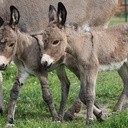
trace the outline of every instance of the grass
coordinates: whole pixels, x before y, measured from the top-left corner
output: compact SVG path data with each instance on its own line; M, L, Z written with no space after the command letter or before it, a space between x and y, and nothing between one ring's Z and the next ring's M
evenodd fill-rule
M15 116L15 124L14 128L74 128L87 127L85 124L85 119L82 117L77 116L73 121L69 122L65 122L59 123L51 121L51 116L45 103L42 99L42 96L38 79L35 77L30 77L22 88L17 102L17 106ZM115 71L110 71L112 72L105 72L99 73L97 82L96 91L96 99L98 103L102 105L102 107L106 109L106 108L110 110L108 111L111 112L121 92L122 88L122 84L121 80L118 75ZM4 101L6 109L6 110L3 116L0 117L0 128L1 128L5 127L6 121L8 104L9 100L9 92L13 84L15 77L16 72L16 68L14 65L10 65L7 70L3 72L4 82L3 81ZM128 128L128 115L126 111L123 111L118 114L114 114L107 118L104 122L100 123L96 121L94 123L91 127L92 128ZM52 93L57 110L59 105L60 99L60 84L58 79L55 73L55 71L54 71L50 73L49 74L49 83L50 89ZM78 82L76 77L68 70L67 69L68 76L71 82L70 94L69 95L68 101L66 107L66 109L70 106L76 97L78 93L79 89L79 82ZM125 21L123 20L125 19L116 17L111 20L110 26L111 26L117 23Z
M119 16L114 16L116 17L112 18L110 23L109 26L112 26L116 24L123 23L125 22L125 19L123 15L117 15Z

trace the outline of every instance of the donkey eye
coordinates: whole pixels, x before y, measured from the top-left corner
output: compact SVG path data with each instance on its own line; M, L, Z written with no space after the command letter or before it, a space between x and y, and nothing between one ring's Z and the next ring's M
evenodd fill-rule
M53 43L53 45L57 45L60 41L59 40L55 40Z
M15 44L13 43L12 43L8 46L11 47Z
M47 43L47 40L45 38L44 43Z

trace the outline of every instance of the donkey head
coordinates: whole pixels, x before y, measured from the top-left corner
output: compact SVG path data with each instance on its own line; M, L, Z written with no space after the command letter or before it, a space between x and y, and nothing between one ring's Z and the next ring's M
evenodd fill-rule
M43 39L44 44L42 48L43 48L43 53L41 61L42 65L44 65L45 68L52 68L56 65L62 61L63 61L65 53L65 48L67 43L67 39L64 28L66 20L67 13L66 9L62 3L60 1L58 4L58 8L57 12L53 5L50 5L49 8L49 24L45 30L44 32Z
M19 21L20 16L19 12L14 6L10 6L10 19L9 23L4 23L3 19L1 17L0 20L0 70L2 70L6 69L7 65L10 63L13 58L14 55L16 51L17 40L17 36L16 31L17 33L16 27Z

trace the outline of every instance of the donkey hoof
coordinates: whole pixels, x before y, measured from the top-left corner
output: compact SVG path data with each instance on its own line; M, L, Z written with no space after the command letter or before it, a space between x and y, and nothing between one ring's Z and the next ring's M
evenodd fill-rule
M14 119L13 118L9 118L7 122L7 125L14 125Z
M86 124L89 125L93 124L93 120L94 122L93 118L90 118L86 120Z
M6 128L14 127L14 124L7 123L6 126Z
M72 121L74 117L75 116L69 113L67 111L64 115L63 119L66 121Z
M121 111L121 108L117 107L116 106L113 110L113 113L117 113Z
M0 115L3 115L4 111L4 110L1 106L0 108Z
M60 122L62 120L58 117L60 116L56 116L52 118L52 121Z
M63 119L63 115L62 114L58 114L59 119L62 123Z
M105 120L105 116L102 111L97 115L96 116L97 120L100 122L104 121Z

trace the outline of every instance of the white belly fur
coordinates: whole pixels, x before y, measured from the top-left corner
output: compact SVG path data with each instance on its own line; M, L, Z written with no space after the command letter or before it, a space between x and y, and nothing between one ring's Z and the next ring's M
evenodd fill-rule
M126 62L127 62L127 59L124 60L120 62L117 62L106 65L100 65L99 70L100 71L109 71L117 69L120 69L122 65Z

